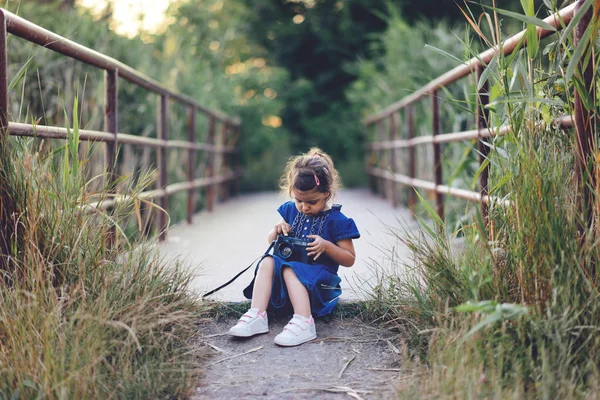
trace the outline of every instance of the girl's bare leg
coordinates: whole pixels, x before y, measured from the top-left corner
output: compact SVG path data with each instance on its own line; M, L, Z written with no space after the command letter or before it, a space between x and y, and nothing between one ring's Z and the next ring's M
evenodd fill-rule
M270 299L274 270L274 262L272 257L265 257L261 262L254 284L251 306L251 308L258 308L259 312L266 311Z
M286 284L288 293L294 309L294 313L310 319L311 313L310 300L308 292L305 286L300 282L292 268L286 266L283 270L283 277Z

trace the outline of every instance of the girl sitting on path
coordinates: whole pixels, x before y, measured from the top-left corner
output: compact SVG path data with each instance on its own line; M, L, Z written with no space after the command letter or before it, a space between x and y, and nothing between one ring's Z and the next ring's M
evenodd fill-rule
M340 278L337 274L339 264L349 268L354 264L356 256L352 240L361 237L353 220L340 213L341 205L330 204L339 186L339 177L329 156L316 147L305 154L291 158L281 179L281 190L293 199L281 205L277 210L283 219L275 225L268 235L268 243L272 242L280 235L312 240L306 248L308 256L315 260L310 264L287 260L268 254L263 257L255 272L255 278L244 291L245 296L252 299L251 307L229 331L230 336L247 337L268 332L267 307L282 308L290 301L294 311L293 317L280 334L275 337L275 343L282 346L295 346L316 338L316 329L312 315L323 316L332 312L341 293Z

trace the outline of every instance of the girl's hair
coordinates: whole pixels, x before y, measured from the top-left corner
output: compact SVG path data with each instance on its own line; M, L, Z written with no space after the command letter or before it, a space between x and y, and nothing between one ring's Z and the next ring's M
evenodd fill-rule
M294 188L303 191L308 191L316 188L319 192L328 193L327 201L332 199L341 185L339 174L334 167L333 162L330 156L318 148L311 148L307 153L290 158L286 166L285 171L280 180L280 188L283 194L291 196Z

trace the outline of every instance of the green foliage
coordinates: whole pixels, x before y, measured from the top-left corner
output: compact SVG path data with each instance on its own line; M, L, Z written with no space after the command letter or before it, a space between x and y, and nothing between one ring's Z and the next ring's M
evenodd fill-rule
M175 21L159 40L174 47L162 56L162 60L173 60L173 65L167 76L171 76L175 87L197 99L202 103L240 117L243 123L238 145L241 149L240 162L247 171L241 182L242 190L264 190L274 188L287 158L291 155L287 128L277 123L284 106L283 94L288 75L287 71L272 64L268 59L264 49L250 39L251 26L248 17L251 11L243 2L232 2L227 3L189 2L177 2L172 5L169 13Z
M491 193L497 199L490 205L488 218L463 219L460 229L461 239L450 238L427 227L417 234L399 233L399 238L413 253L414 265L407 266L405 274L382 276L374 294L384 316L391 321L411 321L403 326L419 357L426 357L427 369L418 361L412 362L417 374L425 374L408 385L406 397L465 398L597 398L600 363L598 269L599 252L597 226L587 224L587 216L581 207L581 184L598 185L590 176L598 171L596 148L590 156L586 180L579 182L573 174L578 144L574 130L564 130L554 125L553 118L574 113L572 95L579 92L595 119L598 105L581 82L580 60L586 60L595 40L590 32L577 46L560 34L508 57L498 56L488 67L486 78L490 86L489 122L495 128L511 124L513 133L490 140L488 157ZM526 25L539 25L529 1L522 1L526 14L514 18ZM598 131L597 120L592 119L588 127L593 134ZM498 10L499 14L513 18L512 11ZM592 207L597 211L598 199L594 194ZM434 212L423 200L425 211ZM593 67L595 80L598 68L596 63ZM570 65L574 72L568 75Z
M399 13L392 9L389 16L388 28L378 41L371 45L374 53L379 53L383 56L376 58L359 60L354 66L358 79L350 87L346 94L349 100L360 107L364 116L371 114L408 95L413 91L456 65L455 57L448 57L440 52L453 55L464 53L462 45L457 38L462 36L462 28L449 26L446 22L433 25L427 22L419 22L413 26L409 25Z
M362 141L359 130L359 115L354 107L345 100L344 90L355 78L354 71L347 66L358 57L367 56L373 33L381 31L386 25L375 12L384 8L381 1L354 0L341 2L336 0L287 2L276 0L243 1L253 10L249 17L251 29L248 34L266 50L268 61L287 69L289 76L280 93L284 105L280 114L284 125L290 132L290 144L294 153L303 152L313 145L322 148L331 155L347 185L356 185L364 182L364 173L353 167L362 158Z
M286 71L270 64L262 48L249 40L247 16L250 11L240 2L229 2L222 8L206 3L182 2L172 3L169 13L174 22L162 33L130 39L114 34L110 29L110 9L97 17L79 9L63 9L59 20L55 16L58 11L56 4L34 4L30 2L6 2L9 9L49 30L123 62L173 89L189 95L205 106L238 116L244 121L238 144L241 150L239 162L247 169L240 186L244 190L262 190L274 188L287 158L291 155L289 133L279 122L283 105L283 86L288 76ZM68 120L73 120L72 109L64 106L73 103L77 92L81 127L96 130L103 130L104 81L103 72L11 36L9 40L9 73L12 77L9 99L13 111L9 117L13 121L65 126ZM156 137L156 96L120 79L119 84L119 131L143 136ZM156 167L156 155L153 150L121 146L117 166L118 173L135 181L149 169ZM187 109L172 103L169 107L169 139L187 140ZM168 150L169 184L187 179L185 165L180 160L187 155L181 150ZM172 222L182 220L186 209L183 198L176 197L170 208ZM97 152L86 169L90 177L102 173L102 155ZM200 114L197 123L197 141L207 140L208 119ZM196 166L197 178L205 173L207 154L199 153ZM197 199L197 210L204 202L201 194ZM100 188L93 181L91 190Z

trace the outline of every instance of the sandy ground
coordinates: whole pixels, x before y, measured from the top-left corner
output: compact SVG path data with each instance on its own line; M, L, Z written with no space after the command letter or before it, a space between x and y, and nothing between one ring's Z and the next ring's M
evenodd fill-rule
M217 205L212 213L204 212L197 214L192 225L183 223L170 228L166 242L160 246L162 254L169 259L179 259L185 262L197 276L191 287L199 293L203 293L224 283L262 254L268 246L266 236L280 217L276 210L280 204L288 200L273 192L239 196ZM413 230L416 224L405 208L392 208L389 202L372 194L366 189L341 190L335 202L342 205L342 213L354 219L362 236L354 242L358 259L352 268L339 267L343 290L342 299L363 299L377 280L375 276L379 267L397 274L402 272L404 262L410 263L408 252L390 232L402 233L403 228ZM242 289L252 280L253 267L233 283L210 298L217 301L244 301Z
M227 331L236 321L235 317L207 322L202 326L204 337L201 344L208 347L214 355L208 360L205 378L191 399L252 399L256 398L273 400L288 399L387 399L396 398L394 385L402 371L398 346L392 343L392 335L378 328L370 326L357 319L343 319L339 316L329 320L316 320L317 339L296 347L279 347L272 341L287 322L287 317L279 317L274 320L270 314L270 332L247 339L239 339L228 336Z

